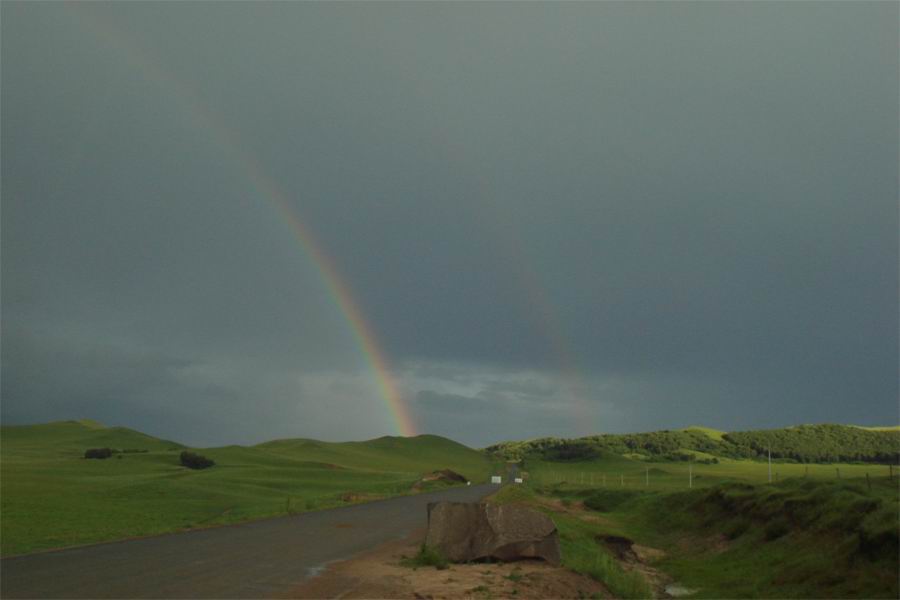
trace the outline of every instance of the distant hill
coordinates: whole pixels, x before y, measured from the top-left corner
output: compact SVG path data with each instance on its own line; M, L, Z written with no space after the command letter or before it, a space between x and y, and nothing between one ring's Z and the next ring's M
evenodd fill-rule
M501 458L512 459L534 456L550 460L573 460L590 459L603 453L668 460L690 460L698 452L714 457L731 458L765 458L770 450L773 459L807 462L861 462L900 463L900 427L868 428L847 425L821 424L798 426L778 429L737 432L721 432L713 429L695 426L684 429L631 434L609 434L570 439L544 438L520 442L503 442L486 448L487 453Z
M459 472L471 479L480 478L487 472L488 464L483 453L446 438L434 435L421 435L409 438L388 436L361 442L325 442L307 439L283 439L259 444L253 448L287 457L336 465L347 468L395 472L424 472L446 468Z
M154 437L126 427L108 427L96 421L85 419L79 420L61 421L35 425L3 425L0 441L4 453L45 455L74 453L81 456L85 449L108 447L115 450L136 449L159 451L185 448L182 444Z

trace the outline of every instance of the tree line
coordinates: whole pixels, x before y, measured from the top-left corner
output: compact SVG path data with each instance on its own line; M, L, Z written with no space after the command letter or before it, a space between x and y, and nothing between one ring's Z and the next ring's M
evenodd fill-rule
M694 429L627 434L606 434L570 439L548 437L522 442L505 442L488 447L487 452L507 460L519 460L529 457L563 461L588 460L606 453L621 455L635 454L658 460L689 460L692 456L689 452L700 452L721 458L760 459L768 457L769 450L774 460L809 463L852 462L900 463L900 430L872 430L851 426L831 424L819 424L767 430L756 430L725 433L720 440Z

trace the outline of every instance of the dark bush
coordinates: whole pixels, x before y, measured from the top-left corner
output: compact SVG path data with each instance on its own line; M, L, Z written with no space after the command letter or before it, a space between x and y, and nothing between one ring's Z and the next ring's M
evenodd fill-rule
M216 463L212 460L201 455L186 451L182 451L180 455L180 461L183 466L193 469L204 469L213 466Z
M596 511L607 512L615 510L625 503L633 500L642 495L642 492L625 490L603 490L596 492L592 495L584 500L584 505L588 508Z
M92 448L86 450L84 454L84 459L106 459L112 456L113 450L109 448Z
M767 541L771 541L782 537L790 532L790 524L785 520L781 518L770 521L764 530L764 539Z
M576 443L562 442L556 447L545 452L545 459L557 461L575 461L590 460L598 457L599 453L597 449L586 443Z
M727 524L723 531L726 537L730 540L734 540L741 536L749 530L752 524L751 520L747 518L739 518Z

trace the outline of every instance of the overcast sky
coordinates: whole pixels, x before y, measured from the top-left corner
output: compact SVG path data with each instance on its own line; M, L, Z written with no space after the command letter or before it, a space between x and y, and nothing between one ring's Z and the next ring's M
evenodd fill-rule
M312 255L272 196L277 189L332 262L375 336L417 429L480 446L504 439L663 429L702 424L728 430L818 422L898 424L898 2L382 3L54 3L2 2L2 421L6 425L85 417L196 445L255 443L278 437L360 439L399 433L359 341Z

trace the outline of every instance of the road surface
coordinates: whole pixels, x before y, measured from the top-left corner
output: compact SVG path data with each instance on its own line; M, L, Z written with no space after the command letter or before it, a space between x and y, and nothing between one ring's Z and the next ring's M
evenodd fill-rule
M268 598L283 595L322 568L326 563L344 559L388 541L403 537L426 524L426 503L440 500L476 501L497 490L499 486L487 484L390 499L300 515L276 518L237 525L102 544L9 558L0 561L0 595L3 599L24 598Z

